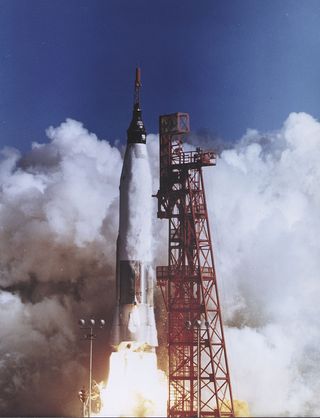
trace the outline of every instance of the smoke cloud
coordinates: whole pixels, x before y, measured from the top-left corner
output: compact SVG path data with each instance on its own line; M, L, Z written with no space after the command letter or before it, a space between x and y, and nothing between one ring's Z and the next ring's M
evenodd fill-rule
M32 150L26 156L10 148L1 151L0 175L0 414L4 416L21 415L78 415L81 407L76 393L87 381L88 346L83 341L76 321L81 317L102 317L111 322L115 293L115 258L118 227L118 197L122 158L118 148L98 139L78 122L69 119L58 127L48 129L49 144L32 144ZM206 191L224 319L227 326L226 335L234 397L248 401L253 415L318 415L320 339L319 277L320 265L318 237L320 233L319 207L320 203L320 123L306 113L290 114L280 131L262 134L251 129L231 148L221 152L215 168L205 169ZM155 264L166 264L167 223L156 219L156 199L154 199L153 225ZM100 332L94 346L94 377L98 380L106 377L108 349L108 330ZM148 146L153 178L153 192L158 190L158 136L148 135Z
M79 122L68 120L57 128L48 128L49 145L33 143L31 153L22 157L16 150L8 149L3 150L0 168L1 185L0 212L0 289L0 322L0 415L79 415L80 409L77 393L83 384L87 384L88 344L81 341L82 332L77 325L78 318L91 316L109 318L113 307L115 256L115 245L118 227L118 190L122 159L119 150L89 133ZM99 341L95 348L96 371L95 376L105 374L107 342L106 333L100 332Z
M319 244L320 222L319 218L320 206L320 123L305 113L291 113L280 131L261 135L258 131L249 130L233 149L223 151L215 169L206 172L208 202L216 251L216 261L224 305L224 319L228 325L227 338L235 396L248 401L253 415L264 416L309 416L318 414L317 395L319 391L320 357L320 309L318 300L320 288L319 273L320 269Z

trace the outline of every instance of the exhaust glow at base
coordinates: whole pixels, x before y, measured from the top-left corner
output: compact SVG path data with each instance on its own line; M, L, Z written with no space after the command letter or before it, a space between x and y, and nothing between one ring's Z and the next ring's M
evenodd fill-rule
M136 351L125 346L119 347L119 351L112 353L110 359L109 377L106 387L101 387L101 394L102 408L98 416L111 416L116 417L120 416L131 417L163 417L167 416L167 379L164 372L157 369L157 359L156 354L152 352Z

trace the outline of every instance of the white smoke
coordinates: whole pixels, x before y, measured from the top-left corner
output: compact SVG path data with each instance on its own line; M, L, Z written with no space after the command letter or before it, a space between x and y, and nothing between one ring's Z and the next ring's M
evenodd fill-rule
M263 135L250 129L233 149L222 152L215 169L206 170L207 198L216 250L218 272L225 310L224 318L229 325L227 339L235 397L249 401L253 416L297 416L318 414L317 395L319 391L320 357L320 276L319 238L320 230L320 124L309 115L292 113L288 118L280 131Z
M80 408L77 391L86 379L87 346L79 342L80 333L75 322L81 315L99 315L111 319L115 299L114 273L118 219L118 192L122 159L117 148L89 133L79 122L68 120L59 127L48 129L49 144L34 144L30 153L24 157L12 149L3 149L0 167L0 322L0 410L2 415L78 415ZM231 149L223 151L215 168L205 169L206 190L224 318L227 325L226 337L235 398L248 400L253 415L317 415L320 346L319 277L320 263L318 237L320 233L319 207L320 161L320 125L311 115L292 113L278 132L264 134L251 130ZM157 264L167 263L167 221L156 220L156 199L154 199L154 244ZM158 190L158 136L148 135L148 144L153 180L153 193ZM95 344L95 375L105 368L107 338L101 334Z
M2 151L0 167L0 299L0 410L2 415L49 415L78 414L80 410L77 392L87 381L86 358L83 353L87 353L87 343L80 343L81 333L77 326L77 320L81 317L110 315L113 307L114 283L115 244L118 226L118 190L122 159L118 149L88 133L79 122L68 120L59 127L48 129L49 144L33 144L31 153L23 157L16 150L6 149ZM102 334L101 340L108 344Z

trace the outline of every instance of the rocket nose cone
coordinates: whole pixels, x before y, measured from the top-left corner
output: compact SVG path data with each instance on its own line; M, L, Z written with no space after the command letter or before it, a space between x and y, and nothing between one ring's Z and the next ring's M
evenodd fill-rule
M140 108L139 103L135 103L133 111L132 119L129 127L127 131L127 142L130 143L141 143L145 144L146 142L146 132L144 124L142 118L142 112Z

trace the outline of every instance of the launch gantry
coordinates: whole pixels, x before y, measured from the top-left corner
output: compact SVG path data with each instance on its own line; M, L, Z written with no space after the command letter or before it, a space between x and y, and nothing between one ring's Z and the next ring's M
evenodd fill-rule
M216 278L206 203L202 171L202 167L215 165L215 155L212 151L205 152L200 149L184 152L182 146L183 138L189 131L189 116L186 112L160 116L160 187L157 195L158 201L158 218L169 220L169 239L168 266L157 267L157 280L163 295L168 315L169 396L168 405L168 417L234 417L234 412L230 379Z

